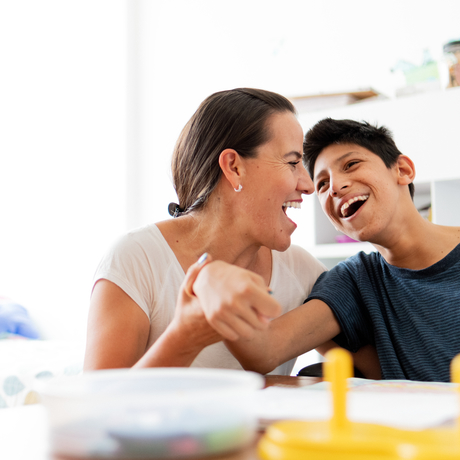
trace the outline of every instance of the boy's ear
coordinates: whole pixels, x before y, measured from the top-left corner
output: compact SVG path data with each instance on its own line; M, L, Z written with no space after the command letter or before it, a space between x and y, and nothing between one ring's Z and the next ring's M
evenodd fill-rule
M397 162L398 180L398 185L408 185L414 181L415 177L415 166L411 159L404 155L399 155Z
M226 149L221 152L219 159L219 164L225 177L233 188L237 190L241 183L241 179L244 172L244 165L242 159L236 151L232 149Z

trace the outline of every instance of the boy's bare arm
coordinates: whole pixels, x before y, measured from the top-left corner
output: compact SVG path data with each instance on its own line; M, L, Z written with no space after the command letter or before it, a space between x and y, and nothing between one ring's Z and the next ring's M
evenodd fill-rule
M265 374L271 371L283 363L315 348L322 343L336 336L340 331L340 327L331 309L322 301L314 299L271 321L267 329L262 331L256 331L252 339L243 339L233 342L225 342L228 348L246 370L250 370Z
M203 268L195 281L193 289L199 300L208 321L223 337L227 338L227 346L244 368L265 374L284 362L312 349L332 338L340 332L340 327L332 311L324 302L314 299L271 321L268 320L280 314L281 308L274 298L269 295L263 281L258 275L235 266L216 261Z
M365 378L378 380L382 379L379 358L375 346L371 345L365 345L352 355L354 367L358 369L363 374ZM316 349L323 357L330 349L339 347L334 341L331 340L317 347Z

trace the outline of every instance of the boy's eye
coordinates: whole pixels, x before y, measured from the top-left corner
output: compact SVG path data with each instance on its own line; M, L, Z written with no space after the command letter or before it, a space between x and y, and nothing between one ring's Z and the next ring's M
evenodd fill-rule
M356 164L358 164L358 161L356 160L352 160L354 161L350 161L349 164L348 162L345 168L346 169L348 169Z
M328 181L323 180L323 181L318 182L317 187L316 187L318 192L319 192L326 186L327 182Z

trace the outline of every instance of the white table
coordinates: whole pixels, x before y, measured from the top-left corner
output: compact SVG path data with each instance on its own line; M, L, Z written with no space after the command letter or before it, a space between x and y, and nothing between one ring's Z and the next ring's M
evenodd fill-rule
M0 409L0 457L4 460L49 460L51 457L48 452L48 428L45 408L39 404Z

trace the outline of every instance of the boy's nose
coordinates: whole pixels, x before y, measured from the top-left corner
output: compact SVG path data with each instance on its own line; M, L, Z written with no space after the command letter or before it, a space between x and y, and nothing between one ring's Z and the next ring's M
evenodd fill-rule
M338 179L333 180L331 177L330 182L330 186L329 191L330 189L330 194L335 197L341 194L341 193L345 193L344 190L348 188L349 184L345 181Z

